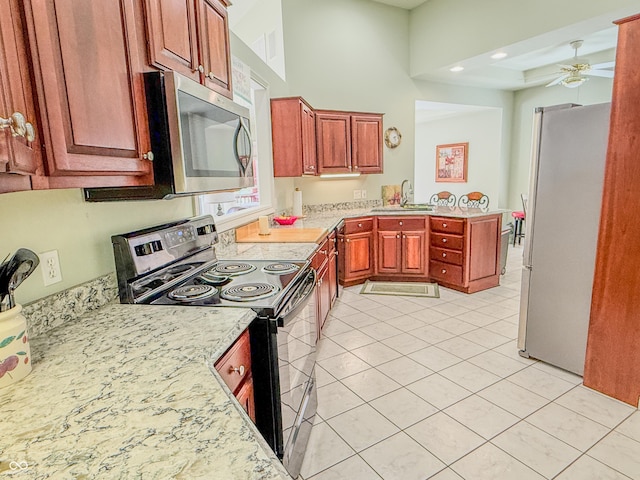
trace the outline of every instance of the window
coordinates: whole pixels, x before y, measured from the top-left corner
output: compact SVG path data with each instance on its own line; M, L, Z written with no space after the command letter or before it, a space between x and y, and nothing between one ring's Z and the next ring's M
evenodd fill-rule
M239 96L234 96L235 102L250 109L250 125L253 142L252 157L254 176L254 182L253 186L232 192L217 192L196 197L196 210L199 215L210 214L214 217L218 231L224 231L246 223L258 217L273 212L272 202L273 178L271 158L270 121L269 96L267 87L259 80L251 77L251 102Z

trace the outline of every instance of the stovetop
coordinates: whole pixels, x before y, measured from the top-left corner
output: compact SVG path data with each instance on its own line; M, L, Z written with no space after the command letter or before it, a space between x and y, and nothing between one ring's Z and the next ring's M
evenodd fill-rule
M280 260L217 260L214 247L218 240L212 216L207 215L112 237L121 302L140 304L208 306L232 306L249 308L274 316L283 306L297 282L302 280L309 268L308 262Z

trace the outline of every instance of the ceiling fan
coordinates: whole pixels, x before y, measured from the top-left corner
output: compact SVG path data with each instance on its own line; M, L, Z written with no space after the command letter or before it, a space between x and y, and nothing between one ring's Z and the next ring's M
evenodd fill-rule
M545 86L548 87L560 84L568 88L575 88L581 85L588 80L588 76L596 76L600 77L613 78L614 74L613 70L604 70L615 66L614 61L590 65L587 59L578 57L577 53L578 49L583 45L583 40L576 40L569 43L571 47L575 51L573 60L573 64L569 65L563 64L558 64L561 70L559 77Z

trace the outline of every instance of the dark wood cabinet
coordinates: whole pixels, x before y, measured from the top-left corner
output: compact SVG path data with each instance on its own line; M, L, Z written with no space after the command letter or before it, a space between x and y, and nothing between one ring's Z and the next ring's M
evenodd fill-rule
M44 140L46 152L45 176L35 176L32 181L35 188L148 185L153 183L151 163L147 159L150 145L142 75L143 63L139 55L135 21L133 0L90 2L79 0L58 1L50 0L26 0L24 5Z
M638 319L640 308L640 297L638 293L638 272L640 268L638 241L640 237L640 224L634 220L638 204L638 190L640 186L640 170L638 166L638 140L640 136L640 70L637 66L637 53L640 46L640 14L616 22L619 27L611 110L611 116L597 251L584 375L584 385L637 407L640 394L640 331Z
M320 244L311 261L311 265L316 271L317 276L316 293L316 307L318 334L319 336L330 311L337 297L337 265L336 232L331 232Z
M225 383L233 393L237 400L245 410L251 419L255 422L255 408L254 391L251 364L251 355L249 331L245 330L235 342L215 364L216 369Z
M312 108L300 97L293 97L289 98L271 99L272 142L274 169L274 177L298 177L304 175L316 175L316 137L315 114Z
M21 3L16 0L10 0L4 5L0 20L0 122L4 123L4 128L0 129L0 192L27 190L31 188L30 175L36 174L41 164L40 136L32 87L32 74L27 49Z
M382 173L382 114L374 114L316 110L316 128L318 173Z
M342 285L348 286L361 283L374 274L374 246L373 217L362 217L364 218L351 219L345 220L344 233L339 236L339 278Z
M500 267L500 248L501 216L496 214L463 219L443 217L430 217L429 277L445 286L468 293L472 293L499 285Z
M376 276L400 275L405 276L409 275L426 276L428 263L426 254L427 250L426 238L427 234L425 217L401 217L377 217L377 253Z
M227 9L228 3L224 0L147 0L145 9L147 42L149 54L149 63L157 68L173 70L198 82L232 99L231 69Z

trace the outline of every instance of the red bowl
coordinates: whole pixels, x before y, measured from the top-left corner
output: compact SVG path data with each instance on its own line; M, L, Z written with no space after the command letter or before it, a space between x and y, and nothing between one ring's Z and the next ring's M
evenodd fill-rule
M273 218L278 224L283 225L292 225L299 218L295 216L289 216L287 217L275 217Z

